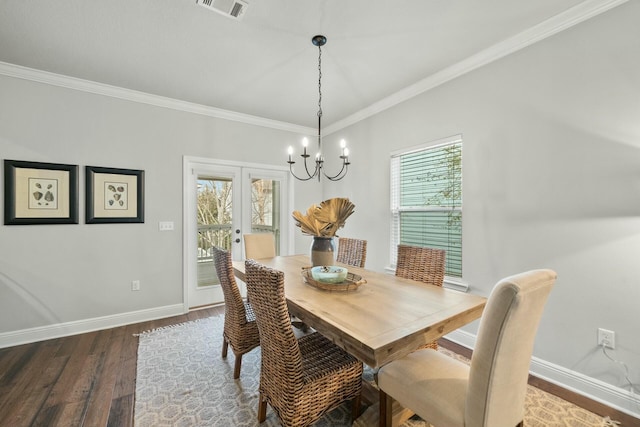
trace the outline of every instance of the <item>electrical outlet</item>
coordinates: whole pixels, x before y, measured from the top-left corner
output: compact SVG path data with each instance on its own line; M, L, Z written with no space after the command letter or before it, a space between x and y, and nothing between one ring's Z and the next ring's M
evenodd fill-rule
M134 291L139 291L140 289L140 281L138 280L133 280L131 283L131 290Z
M610 330L602 329L604 328L598 328L598 346L604 345L606 348L615 349L615 332Z

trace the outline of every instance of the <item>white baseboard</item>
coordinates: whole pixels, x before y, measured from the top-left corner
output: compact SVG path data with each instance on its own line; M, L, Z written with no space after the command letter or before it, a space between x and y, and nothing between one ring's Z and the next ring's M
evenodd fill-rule
M532 356L530 373L539 378L603 404L640 419L640 396L633 395L627 390L612 385L599 380L554 364ZM460 330L456 330L444 337L449 340L468 348L473 349L475 345L476 335Z
M184 306L182 303L173 305L108 316L86 319L71 322L61 323L39 327L4 333L0 333L0 348L13 346L45 340L105 329L152 320L184 314Z

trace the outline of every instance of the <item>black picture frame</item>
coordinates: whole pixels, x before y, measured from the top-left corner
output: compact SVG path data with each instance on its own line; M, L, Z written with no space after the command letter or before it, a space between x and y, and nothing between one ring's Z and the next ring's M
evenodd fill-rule
M144 223L144 170L124 169L90 166L85 166L86 201L86 214L85 223L90 224L119 223Z
M78 165L25 161L4 159L4 225L71 224L78 224L78 197L79 193L78 180Z

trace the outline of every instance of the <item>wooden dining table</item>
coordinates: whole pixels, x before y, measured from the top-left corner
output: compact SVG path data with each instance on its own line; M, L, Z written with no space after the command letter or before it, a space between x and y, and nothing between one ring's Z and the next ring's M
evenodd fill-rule
M310 266L309 255L292 255L255 260L264 265L284 272L285 294L290 313L372 368L378 368L391 361L402 357L419 348L424 344L431 342L479 318L485 306L486 298L458 291L401 278L393 275L340 264L348 268L349 272L362 277L366 281L354 290L340 291L330 291L314 287L303 280L302 269ZM245 261L233 261L235 275L242 281L245 277Z

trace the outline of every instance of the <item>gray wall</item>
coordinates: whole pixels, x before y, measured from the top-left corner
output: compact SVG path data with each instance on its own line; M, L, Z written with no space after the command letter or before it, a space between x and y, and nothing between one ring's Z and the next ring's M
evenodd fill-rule
M357 209L341 234L369 240L367 267L382 271L389 261L389 155L392 151L461 133L464 139L464 278L473 293L487 295L498 279L530 268L555 268L560 278L549 300L536 341L534 356L564 370L618 387L626 386L620 367L605 358L595 345L598 326L616 331L617 349L610 353L629 366L633 383L640 383L640 349L637 308L640 290L640 128L640 2L630 2L593 19L461 77L330 136L326 142L345 136L353 148L351 173L340 183L295 183L295 210L332 196L350 197ZM85 225L82 208L78 225L34 226L0 226L0 333L182 303L182 155L281 165L287 145L298 145L300 135L0 76L0 158L140 169L146 170L146 224ZM157 222L175 220L177 232L158 233ZM294 252L306 252L310 241L296 232ZM143 291L130 292L131 279L141 279ZM84 178L80 178L80 207L84 206ZM464 329L476 333L477 322ZM327 168L333 156L327 152Z
M0 158L5 159L74 164L80 165L80 225L0 226L0 333L181 304L183 299L182 270L183 155L286 166L286 146L299 143L299 134L199 115L7 77L0 75ZM146 211L144 224L84 224L84 165L145 170ZM302 203L295 208L302 209L320 198L321 184L311 183L294 199ZM158 221L175 221L176 232L158 232ZM130 287L133 279L142 281L141 292L131 292Z
M389 159L391 151L463 133L463 205L463 276L473 292L487 296L498 279L531 268L552 268L558 272L558 282L551 295L537 337L534 356L558 366L629 390L622 367L608 360L596 346L596 330L600 327L616 331L617 349L610 354L628 365L633 383L640 384L640 261L640 36L640 2L630 2L593 19L465 75L340 132L355 144L349 193L357 207L358 221L348 221L344 233L369 239L367 267L380 267L388 264L389 214ZM340 194L342 187L327 187L327 196ZM475 333L477 323L464 329ZM639 405L628 408L640 414Z

